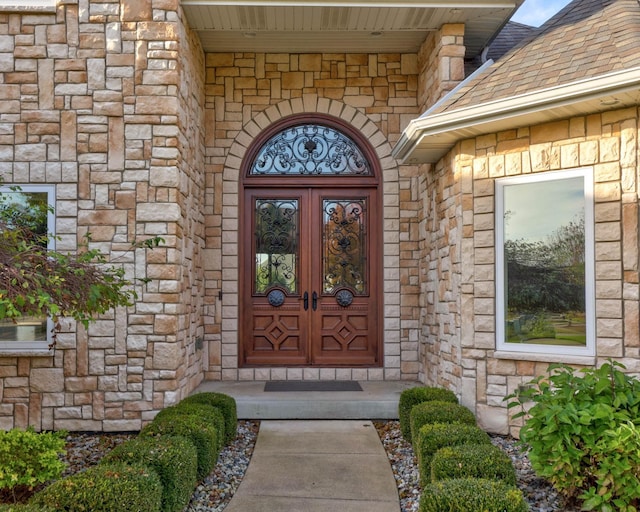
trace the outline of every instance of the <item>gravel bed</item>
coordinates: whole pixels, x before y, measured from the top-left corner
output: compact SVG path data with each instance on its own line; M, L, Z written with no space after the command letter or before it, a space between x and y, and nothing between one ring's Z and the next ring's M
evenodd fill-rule
M221 451L218 462L213 472L197 486L190 502L183 512L222 512L238 487L249 464L259 429L259 421L239 421L236 439ZM417 512L421 490L416 459L411 445L402 438L399 421L374 421L375 427L386 451L397 483L402 512ZM513 462L517 474L518 486L523 492L530 506L530 512L578 512L580 508L572 508L565 505L562 499L546 481L535 476L526 455L513 438L493 435L492 442L506 452ZM67 464L64 475L73 474L99 462L102 457L116 446L138 434L135 433L70 433L66 439L66 455L62 458Z
M221 451L217 464L213 472L197 486L189 504L184 512L219 512L223 510L231 499L240 484L248 466L255 444L260 423L253 421L239 421L236 440Z
M412 446L402 438L399 421L394 421L374 422L374 423L388 456L397 482L402 512L417 512L421 490L419 480L417 462ZM515 439L508 437L492 435L491 439L493 444L499 447L509 455L516 469L517 485L522 491L530 507L530 512L577 512L581 509L567 506L560 495L556 493L549 483L535 475L526 455L518 445Z

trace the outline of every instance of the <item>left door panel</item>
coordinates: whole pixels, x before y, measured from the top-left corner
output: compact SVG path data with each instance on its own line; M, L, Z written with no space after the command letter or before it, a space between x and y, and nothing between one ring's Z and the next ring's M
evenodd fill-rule
M301 241L301 227L308 225L307 191L269 191L245 190L244 251L251 250L251 257L243 257L242 278L243 284L242 303L244 324L240 326L242 352L240 357L245 365L305 365L308 360L308 297L303 296L308 287L308 245Z

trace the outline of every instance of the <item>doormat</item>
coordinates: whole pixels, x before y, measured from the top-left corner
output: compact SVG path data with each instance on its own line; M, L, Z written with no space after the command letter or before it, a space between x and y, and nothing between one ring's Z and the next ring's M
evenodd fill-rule
M264 392L311 392L315 391L328 392L357 391L363 391L358 381L269 381L265 383Z

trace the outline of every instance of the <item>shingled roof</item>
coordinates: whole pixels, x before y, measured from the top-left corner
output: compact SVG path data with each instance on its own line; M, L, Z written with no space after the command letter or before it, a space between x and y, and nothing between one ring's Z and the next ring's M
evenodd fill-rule
M630 68L640 64L640 5L638 0L574 0L515 48L500 59L474 80L467 84L441 105L437 112L463 107L572 82L587 77Z
M407 162L434 162L448 151L457 140L521 126L586 114L607 109L640 104L640 0L574 0L496 62L479 70L419 118L410 123L394 150L394 157Z

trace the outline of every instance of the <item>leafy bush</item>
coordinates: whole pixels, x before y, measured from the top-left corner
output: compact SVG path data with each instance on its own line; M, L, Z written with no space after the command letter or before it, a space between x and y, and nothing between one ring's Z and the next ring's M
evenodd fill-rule
M218 450L222 449L224 445L225 421L221 411L218 409L204 404L190 403L185 403L181 402L175 406L169 407L159 412L155 419L162 419L165 417L171 417L189 415L195 415L213 424L218 432L217 440L218 442Z
M15 489L19 487L31 488L39 484L60 476L65 466L58 456L64 453L65 439L66 432L50 432L36 433L31 427L26 430L14 429L7 431L0 430L0 489Z
M160 436L152 438L134 438L118 446L102 459L101 464L110 464L114 462L121 462L131 465L139 464L151 468L159 476L162 486L162 505L160 510L164 512L181 512L188 503L196 485L197 453L195 447L187 438L174 436Z
M140 437L155 437L166 435L182 436L188 438L196 448L197 456L197 479L201 480L211 473L216 463L219 454L218 445L218 432L215 426L198 416L192 415L166 416L156 419L141 430Z
M402 436L409 442L411 442L410 413L412 408L419 403L430 401L440 401L458 403L456 395L451 391L446 389L433 387L414 387L403 391L400 396L399 403L399 417Z
M431 464L431 481L460 478L480 478L500 480L511 486L516 486L516 472L509 456L499 448L491 444L476 445L471 444L440 448L434 455Z
M413 407L410 414L410 426L412 434L412 439L415 439L415 435L423 425L433 423L454 423L472 425L476 425L476 419L473 413L468 409L460 404L440 401L431 401L418 404Z
M502 482L495 480L467 478L440 481L426 486L420 499L419 512L527 512L529 508L523 496L521 491Z
M619 510L625 512L635 512L640 504L640 432L635 424L627 422L614 430L606 433L597 443L594 452L594 474L597 484L579 496L584 500L583 510Z
M433 424L427 424L421 427L414 440L415 452L418 462L422 483L428 483L431 472L431 464L433 456L439 449L448 446L454 446L466 444L491 444L488 434L481 429L474 425L454 424L446 424L437 423Z
M182 400L179 404L195 403L208 405L220 409L225 420L225 443L230 443L235 439L237 428L237 405L235 399L228 395L222 393L204 392L192 395Z
M509 408L521 406L522 410L513 417L528 416L520 432L521 441L529 448L529 458L536 473L550 481L556 489L570 499L578 497L586 500L585 504L589 509L630 511L640 505L640 453L636 429L640 421L640 381L618 369L625 367L619 363L610 361L599 368L576 370L566 365L550 365L547 376L540 376L507 398ZM527 413L525 406L529 401L534 404Z
M56 512L51 508L42 506L29 503L25 504L0 504L0 512Z
M84 471L56 481L35 495L30 503L37 506L47 506L59 511L74 512L156 512L160 509L162 488L158 475L147 467L113 463L90 467Z

